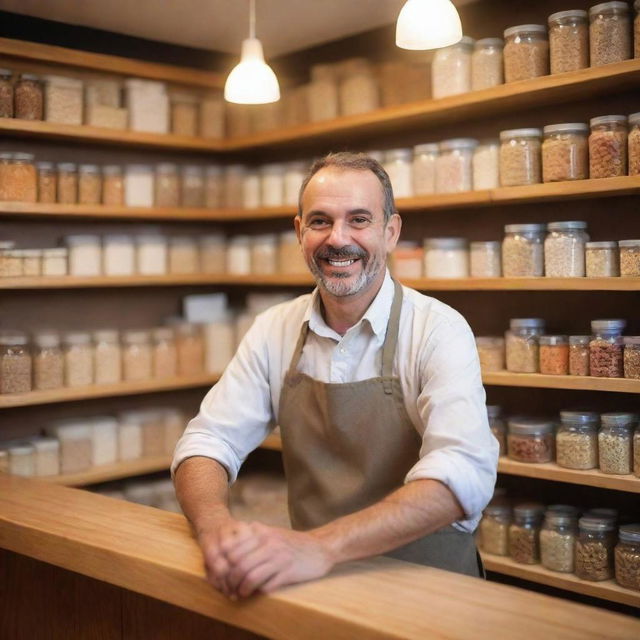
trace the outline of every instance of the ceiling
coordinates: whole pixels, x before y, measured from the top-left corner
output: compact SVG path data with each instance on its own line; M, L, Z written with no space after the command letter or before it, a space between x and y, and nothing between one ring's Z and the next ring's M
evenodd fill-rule
M239 53L241 40L248 35L249 0L0 0L0 9L39 18L47 19L69 24L94 28L157 41L229 53ZM263 43L266 58L277 56L373 29L394 22L405 0L256 0L256 33ZM457 6L467 4L474 0L453 0Z

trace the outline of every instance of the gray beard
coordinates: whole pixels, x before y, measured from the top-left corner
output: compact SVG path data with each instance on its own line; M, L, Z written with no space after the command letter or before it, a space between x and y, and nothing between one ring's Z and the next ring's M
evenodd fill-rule
M374 281L380 270L381 265L379 260L375 259L366 264L358 278L351 284L334 280L328 280L313 257L309 264L310 269L318 286L322 288L330 294L336 297L345 297L355 295L359 293ZM332 277L345 279L350 276L342 272L335 272Z

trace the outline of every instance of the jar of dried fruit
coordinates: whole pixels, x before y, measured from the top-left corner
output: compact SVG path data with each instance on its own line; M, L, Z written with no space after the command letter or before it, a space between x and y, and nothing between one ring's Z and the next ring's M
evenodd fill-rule
M544 240L546 228L546 224L510 224L505 226L505 235L502 245L502 271L504 277L539 277L544 275Z
M572 469L592 469L598 466L598 428L600 420L598 414L593 412L563 411L560 414L561 423L556 435L556 463L562 467Z
M583 516L579 521L579 536L576 543L575 562L575 575L583 580L596 581L607 580L613 578L614 558L614 548L616 543L615 524L610 520L600 518Z
M514 507L514 521L509 528L509 555L514 561L524 564L535 564L540 562L540 542L539 538L541 522L544 514L544 506L536 503L524 503Z
M509 458L520 462L533 463L544 463L553 461L554 443L554 423L545 419L516 417L508 420L507 450Z
M563 335L542 335L539 339L539 368L541 374L556 375L568 375L569 353L568 337Z
M623 378L623 346L622 333L627 321L620 319L612 320L595 320L591 322L593 337L589 343L590 357L590 375L596 377Z
M619 527L619 541L615 548L614 554L615 562L615 577L618 584L629 589L640 590L640 523L636 523Z
M598 241L596 242L587 242L585 245L585 269L587 277L616 277L620 275L619 266L619 255L617 242L613 241Z

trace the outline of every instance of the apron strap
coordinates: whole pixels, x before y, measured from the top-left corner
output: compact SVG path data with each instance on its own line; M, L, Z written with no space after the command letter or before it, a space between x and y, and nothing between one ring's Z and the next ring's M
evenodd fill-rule
M399 332L400 316L403 294L401 285L394 278L394 296L392 304L384 342L382 350L382 370L383 386L385 394L392 395L392 380L393 362L396 350Z
M292 357L289 367L289 371L288 373L292 375L296 373L297 367L302 354L303 349L306 338L308 333L309 325L309 321L305 321L302 326Z

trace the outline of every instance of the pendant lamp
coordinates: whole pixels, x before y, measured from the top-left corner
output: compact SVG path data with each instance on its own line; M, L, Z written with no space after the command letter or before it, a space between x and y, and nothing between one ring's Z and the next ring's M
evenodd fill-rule
M462 28L460 18L456 9L450 0L407 0L401 10L397 20L396 31L396 45L401 48L415 50L424 50L444 47L457 43L462 37Z
M275 102L280 99L280 93L278 81L274 72L265 62L261 41L255 37L255 0L250 0L250 21L249 38L245 39L242 44L241 60L232 70L226 80L224 92L224 99L229 102L243 104L263 104Z

